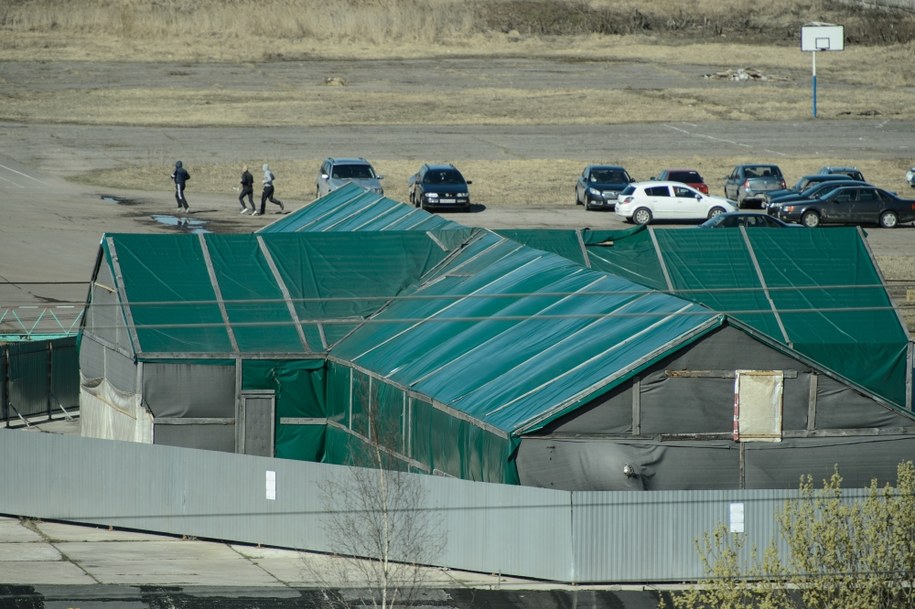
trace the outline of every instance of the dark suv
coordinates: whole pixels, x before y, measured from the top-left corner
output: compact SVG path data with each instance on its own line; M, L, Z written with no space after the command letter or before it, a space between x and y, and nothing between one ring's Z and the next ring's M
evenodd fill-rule
M340 158L328 157L322 164L316 179L316 198L321 197L333 191L347 183L354 183L366 189L380 195L384 194L380 181L384 177L376 173L371 164L365 158Z
M585 206L586 210L602 209L609 210L615 209L619 193L635 181L623 167L615 165L603 165L591 164L586 166L578 178L576 186L576 204Z
M413 175L408 179L409 197L410 202L416 206L424 209L431 208L451 208L468 211L470 207L470 196L468 186L473 183L465 179L459 170L452 164L434 164L426 163Z

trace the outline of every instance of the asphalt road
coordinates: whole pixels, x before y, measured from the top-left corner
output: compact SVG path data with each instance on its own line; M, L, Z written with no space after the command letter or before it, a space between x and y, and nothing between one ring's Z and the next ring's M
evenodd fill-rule
M624 147L626 158L647 158L696 155L705 152L719 156L751 154L776 159L780 156L802 156L864 160L915 158L915 121L870 120L757 122L723 121L697 123L675 123L519 126L477 125L387 126L259 127L237 128L211 127L165 128L110 126L0 124L3 152L29 167L32 171L66 177L94 169L150 165L150 159L166 158L171 162L176 150L200 163L235 163L240 156L277 159L324 158L329 149L347 151L381 162L387 159L424 159L423 155L447 142L449 158L458 161L467 159L490 160L555 158L591 161L596 151Z

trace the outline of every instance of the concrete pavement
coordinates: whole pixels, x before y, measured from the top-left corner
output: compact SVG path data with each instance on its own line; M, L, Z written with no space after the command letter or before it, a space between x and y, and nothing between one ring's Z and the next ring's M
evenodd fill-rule
M0 609L75 608L135 609L172 607L210 609L246 609L278 607L321 607L326 589L338 590L350 606L356 607L364 601L358 588L345 587L350 575L356 575L350 562L339 558L284 549L253 546L5 516L0 516ZM490 609L559 609L572 606L582 609L655 609L659 590L633 586L575 586L434 568L425 571L418 607L462 608L483 607Z

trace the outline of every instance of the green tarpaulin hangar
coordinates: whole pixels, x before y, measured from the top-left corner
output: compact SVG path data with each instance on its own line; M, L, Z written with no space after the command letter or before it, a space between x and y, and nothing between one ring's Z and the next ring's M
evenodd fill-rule
M829 473L837 462L849 486L866 485L872 477L892 480L899 457L915 453L915 419L905 398L911 376L908 336L893 313L894 331L875 332L909 368L865 362L869 371L854 379L797 348L816 340L779 341L770 306L734 313L734 296L718 311L685 284L673 284L690 296L669 294L673 263L653 271L640 253L627 273L622 246L598 265L592 247L609 248L608 235L584 236L588 231L510 237L459 223L347 186L253 235L105 235L100 246L81 337L81 418L84 435L330 462L346 462L371 442L381 444L390 457L415 470L477 480L579 490L735 488L794 488L801 473ZM806 297L806 306L852 341L844 326L861 322L840 314L866 306L839 296L827 312L819 299ZM803 265L808 248L798 253L784 236L772 235L770 246L792 254L793 263ZM847 239L820 242L817 255L836 261ZM716 275L703 292L717 297L738 279ZM661 231L640 231L613 241L614 245L643 233L656 242ZM701 242L690 265L704 267ZM782 320L786 331L805 324ZM830 231L765 231L798 234Z

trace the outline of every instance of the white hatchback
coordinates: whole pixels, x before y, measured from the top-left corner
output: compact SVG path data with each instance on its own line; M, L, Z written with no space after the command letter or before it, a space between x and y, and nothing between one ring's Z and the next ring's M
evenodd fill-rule
M633 183L627 186L618 197L615 213L626 220L642 225L647 224L654 220L689 221L696 221L709 219L721 213L737 211L733 202L725 198L704 194L693 188L682 183L675 182L649 181Z

